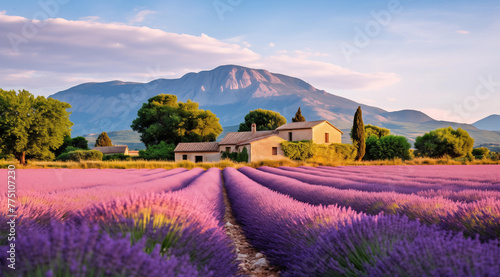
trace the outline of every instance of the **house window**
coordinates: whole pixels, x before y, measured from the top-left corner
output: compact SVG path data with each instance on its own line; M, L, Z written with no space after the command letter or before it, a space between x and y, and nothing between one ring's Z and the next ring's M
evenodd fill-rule
M272 147L272 155L277 155L277 147Z
M231 147L227 147L225 148L226 150L225 149L226 153L229 153L231 149Z
M196 163L201 162L203 162L203 156L195 156L195 161Z
M182 155L182 160L187 160L187 155Z
M292 132L289 132L288 135L288 139L289 141L293 141L293 139Z
M329 133L325 133L325 143L329 143Z

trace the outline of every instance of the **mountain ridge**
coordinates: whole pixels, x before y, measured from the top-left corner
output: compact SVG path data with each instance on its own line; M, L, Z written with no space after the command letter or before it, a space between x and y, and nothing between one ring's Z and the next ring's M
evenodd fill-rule
M478 138L477 143L485 143L500 142L499 133L480 130L472 125L437 121L417 110L404 110L390 112L380 108L363 104L317 89L309 83L298 78L277 73L272 73L264 69L255 69L234 65L223 65L214 69L192 73L188 73L177 79L156 79L147 83L129 82L117 80L98 83L84 83L54 94L50 97L72 104L70 121L74 122L73 135L87 134L108 131L130 130L130 124L137 115L137 111L150 97L162 93L177 95L179 101L191 100L200 104L200 108L210 110L218 116L222 126L236 125L242 122L245 115L251 110L262 108L280 112L288 121L292 118L299 106L307 120L327 119L344 131L343 142L349 142L348 134L352 123L352 118L357 107L361 105L365 124L373 124L391 129L392 133L407 136L411 142L415 137L431 130L435 127L461 126Z

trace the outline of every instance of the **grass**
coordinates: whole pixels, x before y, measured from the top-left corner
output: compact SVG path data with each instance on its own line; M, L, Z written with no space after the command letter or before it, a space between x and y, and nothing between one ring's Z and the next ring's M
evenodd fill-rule
M309 160L305 162L301 161L294 161L287 159L273 161L267 160L249 163L236 163L229 160L223 160L218 162L195 163L188 161L177 162L169 161L148 161L144 160L124 161L90 161L72 162L50 161L28 161L28 165L21 165L16 161L12 161L0 160L0 168L6 168L10 165L14 165L18 168L58 168L81 169L95 168L102 169L153 169L157 168L172 169L180 167L190 169L197 167L207 169L212 167L216 167L222 169L229 167L239 168L244 166L248 166L256 168L262 166L268 166L272 167L287 166L295 167L300 166L317 166L321 165L330 166L356 166L379 165L465 165L500 164L500 161L494 161L487 159L478 159L471 161L450 159L448 158L435 159L431 158L415 158L415 159L404 161L400 159L388 160L366 161L357 161L347 160L329 161Z

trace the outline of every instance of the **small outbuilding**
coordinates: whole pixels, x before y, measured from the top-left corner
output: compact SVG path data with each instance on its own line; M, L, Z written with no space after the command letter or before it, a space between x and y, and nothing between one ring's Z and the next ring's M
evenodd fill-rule
M175 161L188 160L194 162L216 162L220 160L219 146L217 142L196 142L194 143L179 143L174 150L175 156Z

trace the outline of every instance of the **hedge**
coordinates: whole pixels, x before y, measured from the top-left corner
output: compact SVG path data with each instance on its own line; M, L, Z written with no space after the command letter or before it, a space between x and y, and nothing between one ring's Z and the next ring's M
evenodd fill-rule
M97 150L79 150L75 151L72 151L68 153L68 160L73 161L77 161L77 162L85 160L101 161L103 157L103 153Z
M329 144L316 144L309 141L300 141L296 142L283 142L281 145L282 149L284 152L285 156L293 160L297 160L304 161L308 160L321 161L350 160L354 159L357 153L355 148L350 144L335 143Z

